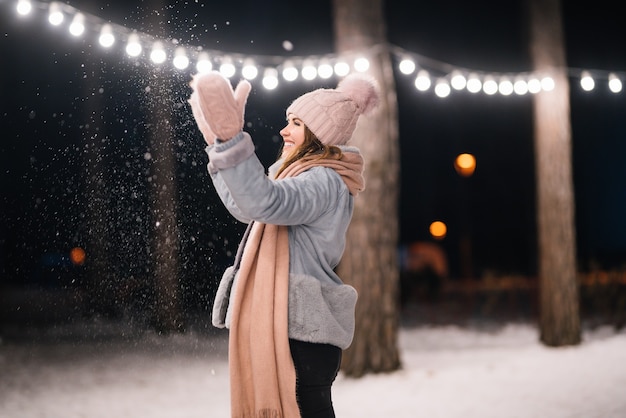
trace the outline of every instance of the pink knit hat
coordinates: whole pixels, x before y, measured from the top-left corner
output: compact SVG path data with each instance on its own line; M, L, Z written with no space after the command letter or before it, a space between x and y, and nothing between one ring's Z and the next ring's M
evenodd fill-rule
M341 81L335 89L318 89L303 95L293 101L286 111L287 117L291 114L302 120L321 142L328 145L344 145L350 140L360 115L370 113L378 106L379 100L378 85L374 79L361 75L351 74Z

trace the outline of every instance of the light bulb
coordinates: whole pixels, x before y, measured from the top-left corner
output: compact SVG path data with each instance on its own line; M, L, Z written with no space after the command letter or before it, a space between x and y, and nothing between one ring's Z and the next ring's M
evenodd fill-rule
M488 76L484 78L486 79L483 83L483 90L486 94L491 95L495 94L498 90L498 83L494 80L492 76Z
M187 68L189 64L189 59L187 56L185 48L181 46L178 46L175 51L175 55L173 59L173 63L174 67L180 70L183 70Z
M315 79L317 76L317 69L315 65L314 66L312 62L308 61L307 61L303 63L303 67L301 71L302 76L304 79L309 81Z
M410 75L414 72L416 68L415 63L411 58L407 57L403 59L402 59L400 63L399 64L399 68L402 73L406 75Z
M262 83L264 87L268 90L274 90L278 85L278 73L276 69L272 68L267 68L264 72Z
M452 74L450 82L451 86L456 90L462 90L466 87L467 83L467 81L465 77L460 71L456 70L451 73Z
M99 40L100 45L104 47L111 47L114 43L115 42L115 38L112 32L112 30L111 26L112 25L106 24L102 27L100 35Z
M583 71L581 75L580 84L584 91L589 91L593 90L595 86L595 82L591 75L588 71Z
M206 73L211 71L213 67L208 53L206 52L202 52L198 54L198 59L196 63L196 70L200 73Z
M364 72L368 70L370 66L369 60L368 59L364 57L359 57L361 58L357 58L354 62L354 67L356 71L360 72Z
M64 19L64 15L61 10L59 4L56 2L52 2L49 7L49 11L48 20L52 25L56 26L60 25L63 21Z
M74 17L71 24L70 23L69 32L74 36L78 36L82 35L85 29L84 22L84 17L81 13L77 13Z
M128 55L132 57L136 57L140 55L142 51L142 47L139 40L139 36L134 33L129 35L126 47L126 51Z
M350 71L350 67L349 64L344 61L339 61L335 63L334 68L335 74L336 74L340 77L342 77L348 75Z
M222 63L219 68L219 71L224 77L229 78L233 77L236 71L236 69L234 65L230 60L231 59L225 59Z
M622 88L622 83L620 79L614 73L610 73L609 76L609 80L608 82L609 88L613 93L617 93L621 92Z
M247 59L244 63L242 70L242 74L245 79L251 80L255 79L258 75L258 69L254 63L251 59Z
M482 82L478 76L478 75L474 74L470 74L468 77L467 84L466 86L468 91L471 93L477 93L482 90Z
M448 83L445 79L439 79L436 84L435 87L435 94L439 97L444 98L450 95L451 91L450 85Z
M298 71L295 67L291 61L287 61L284 65L282 72L282 75L285 80L289 81L293 81L297 79L298 75Z
M155 41L152 48L150 55L150 58L154 63L159 64L163 63L167 58L167 55L164 49L163 44L159 41Z
M420 70L417 75L414 84L416 88L420 91L426 91L430 88L431 84L430 76L429 75L428 71L424 70Z
M19 0L17 4L16 9L18 13L19 14L23 16L28 15L32 10L32 5L30 1L28 0Z
M513 89L516 94L520 95L524 95L529 92L528 91L528 85L525 79L521 77L517 77L519 78L516 78L513 84Z
M505 96L511 95L513 92L513 84L508 78L504 77L499 81L498 88L499 93Z

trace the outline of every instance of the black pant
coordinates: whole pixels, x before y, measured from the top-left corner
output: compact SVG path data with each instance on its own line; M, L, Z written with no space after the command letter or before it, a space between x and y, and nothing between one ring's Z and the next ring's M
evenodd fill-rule
M335 418L331 397L331 386L339 371L342 353L341 348L327 344L321 344L305 342L289 339L290 348L296 371L296 396L302 418Z

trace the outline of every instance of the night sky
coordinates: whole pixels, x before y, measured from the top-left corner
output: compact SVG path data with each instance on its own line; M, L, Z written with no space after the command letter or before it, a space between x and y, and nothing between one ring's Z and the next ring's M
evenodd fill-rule
M102 132L113 217L110 234L117 243L118 268L132 271L145 269L142 253L148 229L145 155L151 149L145 138L150 102L158 101L173 112L181 236L184 275L199 275L210 263L206 261L229 258L243 227L231 219L217 202L205 169L204 145L186 105L191 71L159 70L158 76L168 80L157 92L151 64L135 64L118 48L103 52L94 39L75 38L42 20L17 18L14 1L1 0L0 5L0 52L3 60L0 87L0 125L3 129L0 144L0 269L4 282L18 283L36 282L44 254L64 253L84 242L83 218L86 199L90 198L80 175L89 122L97 119L107 130ZM505 274L536 275L535 189L531 97L455 93L445 99L414 89L413 78L396 72L399 108L401 156L400 244L431 240L427 227L433 220L445 220L450 231L441 244L450 258L453 274L458 274L459 239L463 234L471 236L476 277L490 270ZM223 2L178 1L156 7L149 1L127 1L115 6L89 1L69 1L72 6L120 25L156 36L210 49L254 55L299 56L332 53L333 43L330 2L249 1ZM600 81L593 93L582 92L576 78L571 78L571 105L578 256L581 270L596 262L607 267L621 266L626 256L626 92L611 94ZM476 1L423 2L416 4L396 0L387 2L388 42L417 54L463 68L497 72L522 72L530 69L524 2ZM583 5L564 2L567 57L570 68L621 71L622 83L626 69L625 27L616 9L618 2L601 0ZM276 156L286 106L297 96L319 86L335 87L336 81L319 81L282 85L272 93L255 84L246 111L247 128L265 165ZM452 166L455 156L465 151L476 155L477 169L472 178L459 177ZM93 100L100 104L99 112L88 113ZM293 51L284 50L285 39L294 45Z

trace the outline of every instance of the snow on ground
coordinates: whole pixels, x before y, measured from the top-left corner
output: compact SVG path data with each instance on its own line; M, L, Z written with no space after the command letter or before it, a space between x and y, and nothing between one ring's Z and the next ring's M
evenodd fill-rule
M574 347L548 348L538 342L538 331L533 325L517 323L485 330L452 326L434 326L401 327L399 339L403 368L397 372L353 379L340 375L334 386L334 402L338 418L389 417L400 418L509 417L532 418L598 417L611 418L626 417L626 332L617 332L607 327L585 331L583 344ZM0 418L145 417L158 418L229 417L229 401L226 333L219 331L186 333L182 335L160 336L148 333L122 338L103 334L79 342L68 336L72 331L56 328L55 334L37 341L5 341L0 344Z

